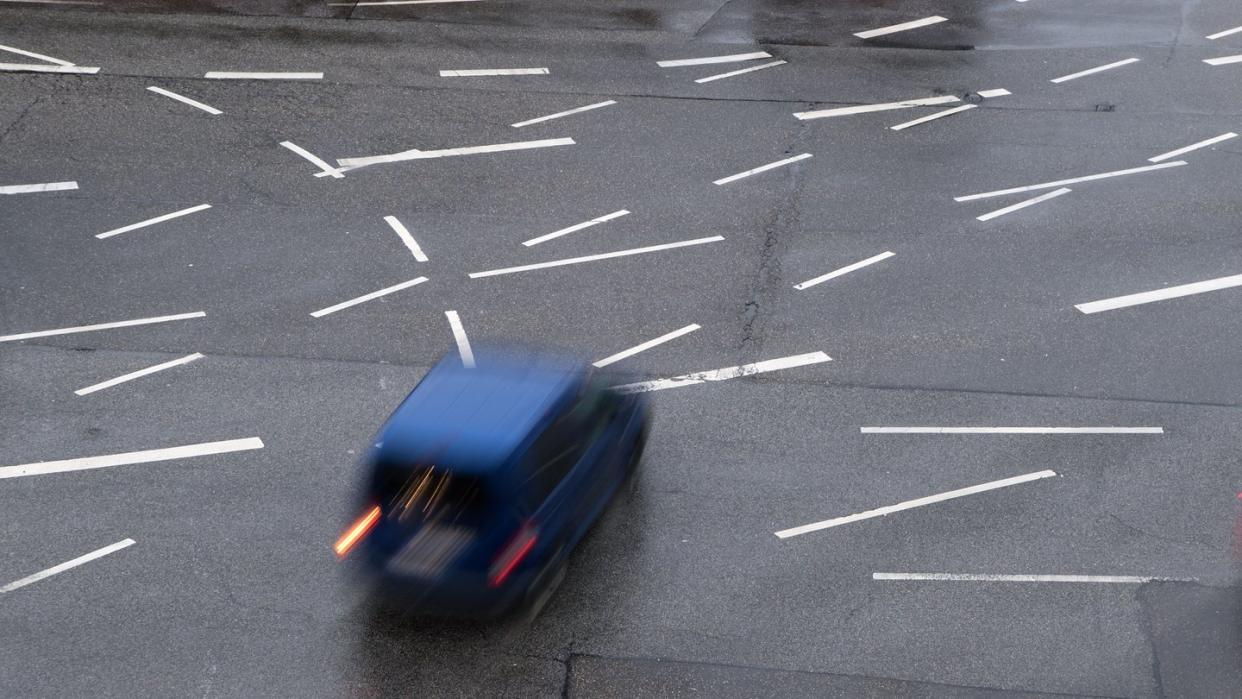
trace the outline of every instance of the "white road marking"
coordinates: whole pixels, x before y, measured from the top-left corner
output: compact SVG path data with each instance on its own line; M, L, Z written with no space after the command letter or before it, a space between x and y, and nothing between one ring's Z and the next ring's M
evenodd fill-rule
M1071 192L1072 190L1068 188L1060 188L1055 190L991 212L975 217L980 221L987 221L998 217L1027 207Z
M0 479L88 470L124 465L155 462L241 451L261 449L265 444L257 437L227 440L173 447L105 455L0 467Z
M1242 32L1242 26L1237 27L1225 30L1206 36L1205 39L1214 40L1237 33Z
M993 490L1056 476L1053 470L1044 470L1005 479L990 482L925 497L846 516L800 526L775 532L776 536L782 539L889 514Z
M949 581L1043 583L1091 583L1114 584L1143 584L1153 582L1196 582L1195 578L1176 578L1141 576L1079 575L1055 574L958 574L936 573L895 573L877 572L872 575L873 580L900 581Z
M310 313L312 317L319 318L344 309L405 289L429 280L422 276L357 297Z
M374 156L337 159L338 164L345 170L354 169L370 165L420 159L427 159L510 151L553 147L576 144L572 138L555 138L477 146L464 147L436 150L411 150L393 154Z
M13 341L101 330L167 322L188 319L205 317L205 312L195 312L164 316L146 318L56 329L0 336L0 342Z
M0 587L0 593L8 593L68 570L79 566L133 545L136 542L132 539L126 539L83 555Z
M210 71L204 74L204 78L209 79L269 80L321 80L325 74L321 72L255 72L233 71Z
M407 5L430 4L458 3L463 2L475 2L480 0L378 0L374 1L353 2L337 3L329 3L329 6L344 6L353 7L376 6Z
M283 141L280 145L299 155L321 169L321 173L336 178L343 178L343 175L339 169L333 167L325 161L301 147L289 141Z
M866 39L924 27L947 21L947 18L938 15L876 29L853 33L855 37Z
M1234 55L1207 59L1203 61L1208 64L1214 66L1224 65L1242 62L1242 54L1238 55Z
M100 5L104 3L93 0L0 0L0 2L9 3L41 4L64 5Z
M0 186L0 194L14 194L33 193L54 191L77 190L78 186L76 181L68 181L64 182L59 182L23 185L12 185Z
M892 130L901 130L968 110L976 108L976 104L967 104L938 112L905 122L889 127Z
M518 128L586 111L616 104L616 100L609 100L605 101L552 114L515 123L510 126Z
M777 66L788 63L784 60L778 60L755 66L701 78L694 81L697 83L704 83L735 76Z
M105 239L123 233L180 217L201 211L212 208L210 204L203 204L163 215L119 228L111 230L95 235L97 239Z
M622 209L590 220L525 241L522 244L529 247L561 236L621 217L630 213L628 210Z
M449 322L462 363L465 368L473 368L476 366L473 352L458 313L454 310L448 310L445 314Z
M712 183L716 185L721 185L759 173L802 160L813 157L811 153L803 153L796 156L771 163L716 180Z
M698 324L690 324L679 329L660 336L592 363L598 369L635 355L646 350L700 329Z
M542 269L621 257L716 242L724 240L723 236L718 235L690 240L585 256L491 270L468 274L469 278L474 279Z
M1081 313L1089 314L1123 308L1229 288L1242 286L1242 274L1240 274L1150 291L1074 305Z
M74 391L75 395L82 396L135 379L167 369L189 363L203 357L202 353L194 353L183 357L119 376L115 378Z
M1236 137L1238 135L1232 131L1227 133L1208 139L1165 153L1149 158L1149 162L1160 162L1202 148Z
M1070 434L1164 434L1163 427L1042 427L1038 426L1022 427L935 427L921 426L919 427L861 427L860 432L866 434Z
M384 219L399 237L409 250L417 261L421 262L425 262L429 261L427 257L419 245L406 228L395 216L385 216Z
M842 116L857 114L909 108L919 106L931 106L961 101L959 97L948 95L935 97L914 99L898 102L854 106L794 113L795 117L802 120Z
M547 67L538 67L536 68L513 68L491 69L474 69L440 70L439 77L466 77L489 76L528 75L547 75L551 73Z
M150 86L145 89L181 102L207 112L213 115L219 115L224 112L218 109L176 93L154 86Z
M984 99L1010 95L1013 94L1006 89L1002 88L998 88L996 89L981 90L976 93L977 94Z
M79 74L97 74L101 68L90 66L62 65L25 64L13 63L0 63L0 71Z
M17 54L63 66L70 66L74 65L73 63L45 55L16 48L4 45L0 45L0 50Z
M1139 62L1140 58L1131 58L1092 68L1075 73L1049 80L1053 83L1061 83L1089 75L1120 67L1126 65Z
M657 61L657 65L662 68L691 66L747 61L773 57L768 53L761 51L748 53L684 59Z
M1097 174L1013 188L957 197L953 199L958 202L963 202L1043 189L1051 189L1078 183L1147 172L1168 168L1187 165L1187 161L1176 161L1165 163Z
M803 290L829 280L886 259L896 254L890 251L885 252L838 269L795 285L794 288L798 290Z
M618 385L611 388L624 394L654 391L725 380L780 370L816 364L831 361L830 357L821 351L762 361L754 363L694 373L668 378Z

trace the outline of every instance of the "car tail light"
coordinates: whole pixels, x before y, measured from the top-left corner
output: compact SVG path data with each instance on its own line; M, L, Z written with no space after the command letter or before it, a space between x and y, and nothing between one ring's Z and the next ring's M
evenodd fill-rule
M529 522L522 526L497 557L489 569L489 586L498 587L503 583L535 546L538 539L538 530Z
M334 550L338 557L342 558L373 529L380 519L381 511L379 506L373 506L368 510L343 533L334 546Z

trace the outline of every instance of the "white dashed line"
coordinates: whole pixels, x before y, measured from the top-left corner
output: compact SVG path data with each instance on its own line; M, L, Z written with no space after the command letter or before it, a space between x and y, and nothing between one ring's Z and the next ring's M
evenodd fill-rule
M1214 40L1237 33L1242 32L1242 26L1237 27L1225 30L1204 37L1209 40Z
M712 183L716 185L721 185L776 168L795 162L813 157L811 153L803 153L796 156L771 163L749 170L716 180Z
M393 154L374 156L337 159L338 163L345 171L375 164L414 160L522 150L574 145L575 141L571 138L556 138L487 145L435 150L411 150Z
M343 176L340 169L332 167L330 164L296 144L289 141L283 141L280 145L304 158L313 164L320 168L321 172L316 174L326 175L336 178L342 178Z
M801 120L843 116L908 108L919 106L931 106L961 101L957 96L946 95L927 98L922 98L898 102L854 106L794 113L795 117Z
M1055 472L1051 470L1041 471L981 484L925 497L846 516L805 525L775 532L776 536L783 539L871 518L885 516L892 513L929 505L949 500L1056 476Z
M618 385L611 388L624 394L654 391L712 382L721 381L758 374L827 362L832 359L824 353L818 351L809 353L762 361L754 363L683 375L669 378Z
M907 128L935 120L961 112L976 108L978 105L971 104L967 104L938 112L889 127L892 130L903 130Z
M890 251L885 252L838 269L795 285L794 288L798 290L803 290L848 273L886 259L896 254Z
M439 77L468 77L491 76L532 75L547 75L551 72L545 67L537 67L535 68L517 68L481 69L439 70Z
M947 18L940 16L931 16L926 18L875 29L854 33L855 37L866 39L924 27L947 21Z
M0 195L32 193L73 190L79 189L76 181L66 181L60 182L20 185L12 185L0 186Z
M967 434L971 435L986 434L1069 434L1073 435L1088 434L1164 434L1163 427L1050 427L1036 426L1014 427L974 427L919 426L915 427L861 427L860 432L864 434Z
M1233 132L1230 132L1199 142L1165 153L1149 158L1149 162L1160 162L1202 148L1213 145L1217 143L1231 139L1238 135Z
M1051 189L1077 183L1142 173L1168 168L1187 165L1187 161L1176 161L1166 163L1108 172L1026 186L962 196L953 198L958 202L969 201L1043 189Z
M465 368L473 368L476 366L473 352L458 313L454 310L448 310L445 314L449 322L462 363Z
M773 57L769 53L761 51L748 53L696 58L657 61L657 65L662 68L691 66L747 61Z
M991 212L975 217L980 221L987 221L1004 215L1060 196L1071 192L1070 188L1060 188L1055 190Z
M1088 314L1112 310L1214 291L1242 286L1242 274L1240 274L1150 291L1074 305L1081 313Z
M24 340L28 339L102 330L150 324L205 317L205 312L195 312L164 316L144 318L132 320L112 322L90 325L31 332L19 334L0 336L0 342Z
M996 88L998 89L979 90L976 94L985 99L1011 95L1012 93L1006 89L1002 88Z
M176 93L154 86L150 86L145 89L181 102L207 112L213 115L219 115L224 112L218 109Z
M630 213L628 210L622 209L590 220L525 241L522 244L529 247L561 236L621 217Z
M1073 80L1082 77L1109 70L1133 63L1139 62L1140 58L1130 58L1112 63L1092 68L1075 73L1052 79L1049 82L1056 83L1061 83Z
M254 72L232 71L210 71L204 74L204 78L209 79L263 80L322 80L325 74L321 72Z
M603 102L593 104L552 114L515 123L510 126L518 128L574 114L599 108L616 104L616 100L608 100Z
M425 262L429 261L427 257L419 245L406 228L395 216L385 216L384 219L394 231L410 251L416 260L420 262Z
M250 450L262 449L264 445L260 438L252 437L165 448L19 465L0 467L0 479L97 469L122 465L156 462Z
M593 363L596 368L601 368L635 355L646 350L700 329L698 324L690 324L679 329L604 358Z
M12 47L4 45L0 45L0 50L21 55L39 60L42 60L62 66L73 66L73 63L49 56Z
M469 278L474 279L549 268L647 253L684 247L700 245L724 240L723 236L716 236L707 237L684 241L585 256L486 271L468 274Z
M194 353L183 357L149 367L74 391L75 395L82 396L161 371L188 363L204 357L201 353Z
M128 538L118 542L83 555L0 587L0 593L8 593L92 561L128 547L136 543L133 539Z
M1203 62L1213 66L1225 65L1242 62L1242 54L1235 55L1206 59L1204 59Z
M1030 583L1091 583L1114 584L1143 584L1153 582L1195 582L1194 578L1172 578L1141 576L1112 576L1049 574L1026 575L1018 574L958 574L936 573L893 573L877 572L872 575L873 580L898 581L1007 582Z
M76 74L97 74L101 68L90 66L62 65L25 64L13 63L0 63L0 71L19 72L53 73Z
M210 204L202 204L196 206L163 215L119 228L111 230L95 235L97 239L105 239L123 233L159 223L212 208Z
M319 318L356 305L426 282L428 278L422 276L360 296L326 308L309 313L312 317Z
M705 83L739 75L781 65L788 63L783 60L777 60L768 63L715 75L694 80L697 83Z

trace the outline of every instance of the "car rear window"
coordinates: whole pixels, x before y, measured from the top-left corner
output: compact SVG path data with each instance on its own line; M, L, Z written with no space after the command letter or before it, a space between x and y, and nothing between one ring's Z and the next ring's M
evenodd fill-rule
M475 523L481 518L484 506L483 488L480 479L455 475L450 470L433 466L406 466L389 464L380 467L377 471L373 489L385 513L396 517L399 522L411 524L426 522L469 524Z

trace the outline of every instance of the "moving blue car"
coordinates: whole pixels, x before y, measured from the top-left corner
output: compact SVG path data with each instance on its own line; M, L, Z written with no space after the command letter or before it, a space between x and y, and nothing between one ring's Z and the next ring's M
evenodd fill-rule
M567 557L624 482L633 477L645 444L650 418L647 403L641 395L623 395L608 388L616 382L583 363L557 356L495 348L476 349L477 367L466 368L455 353L443 357L386 421L364 463L368 471L359 518L340 537L334 549L341 558L354 554L385 596L407 608L430 613L495 617L531 602L562 574Z

